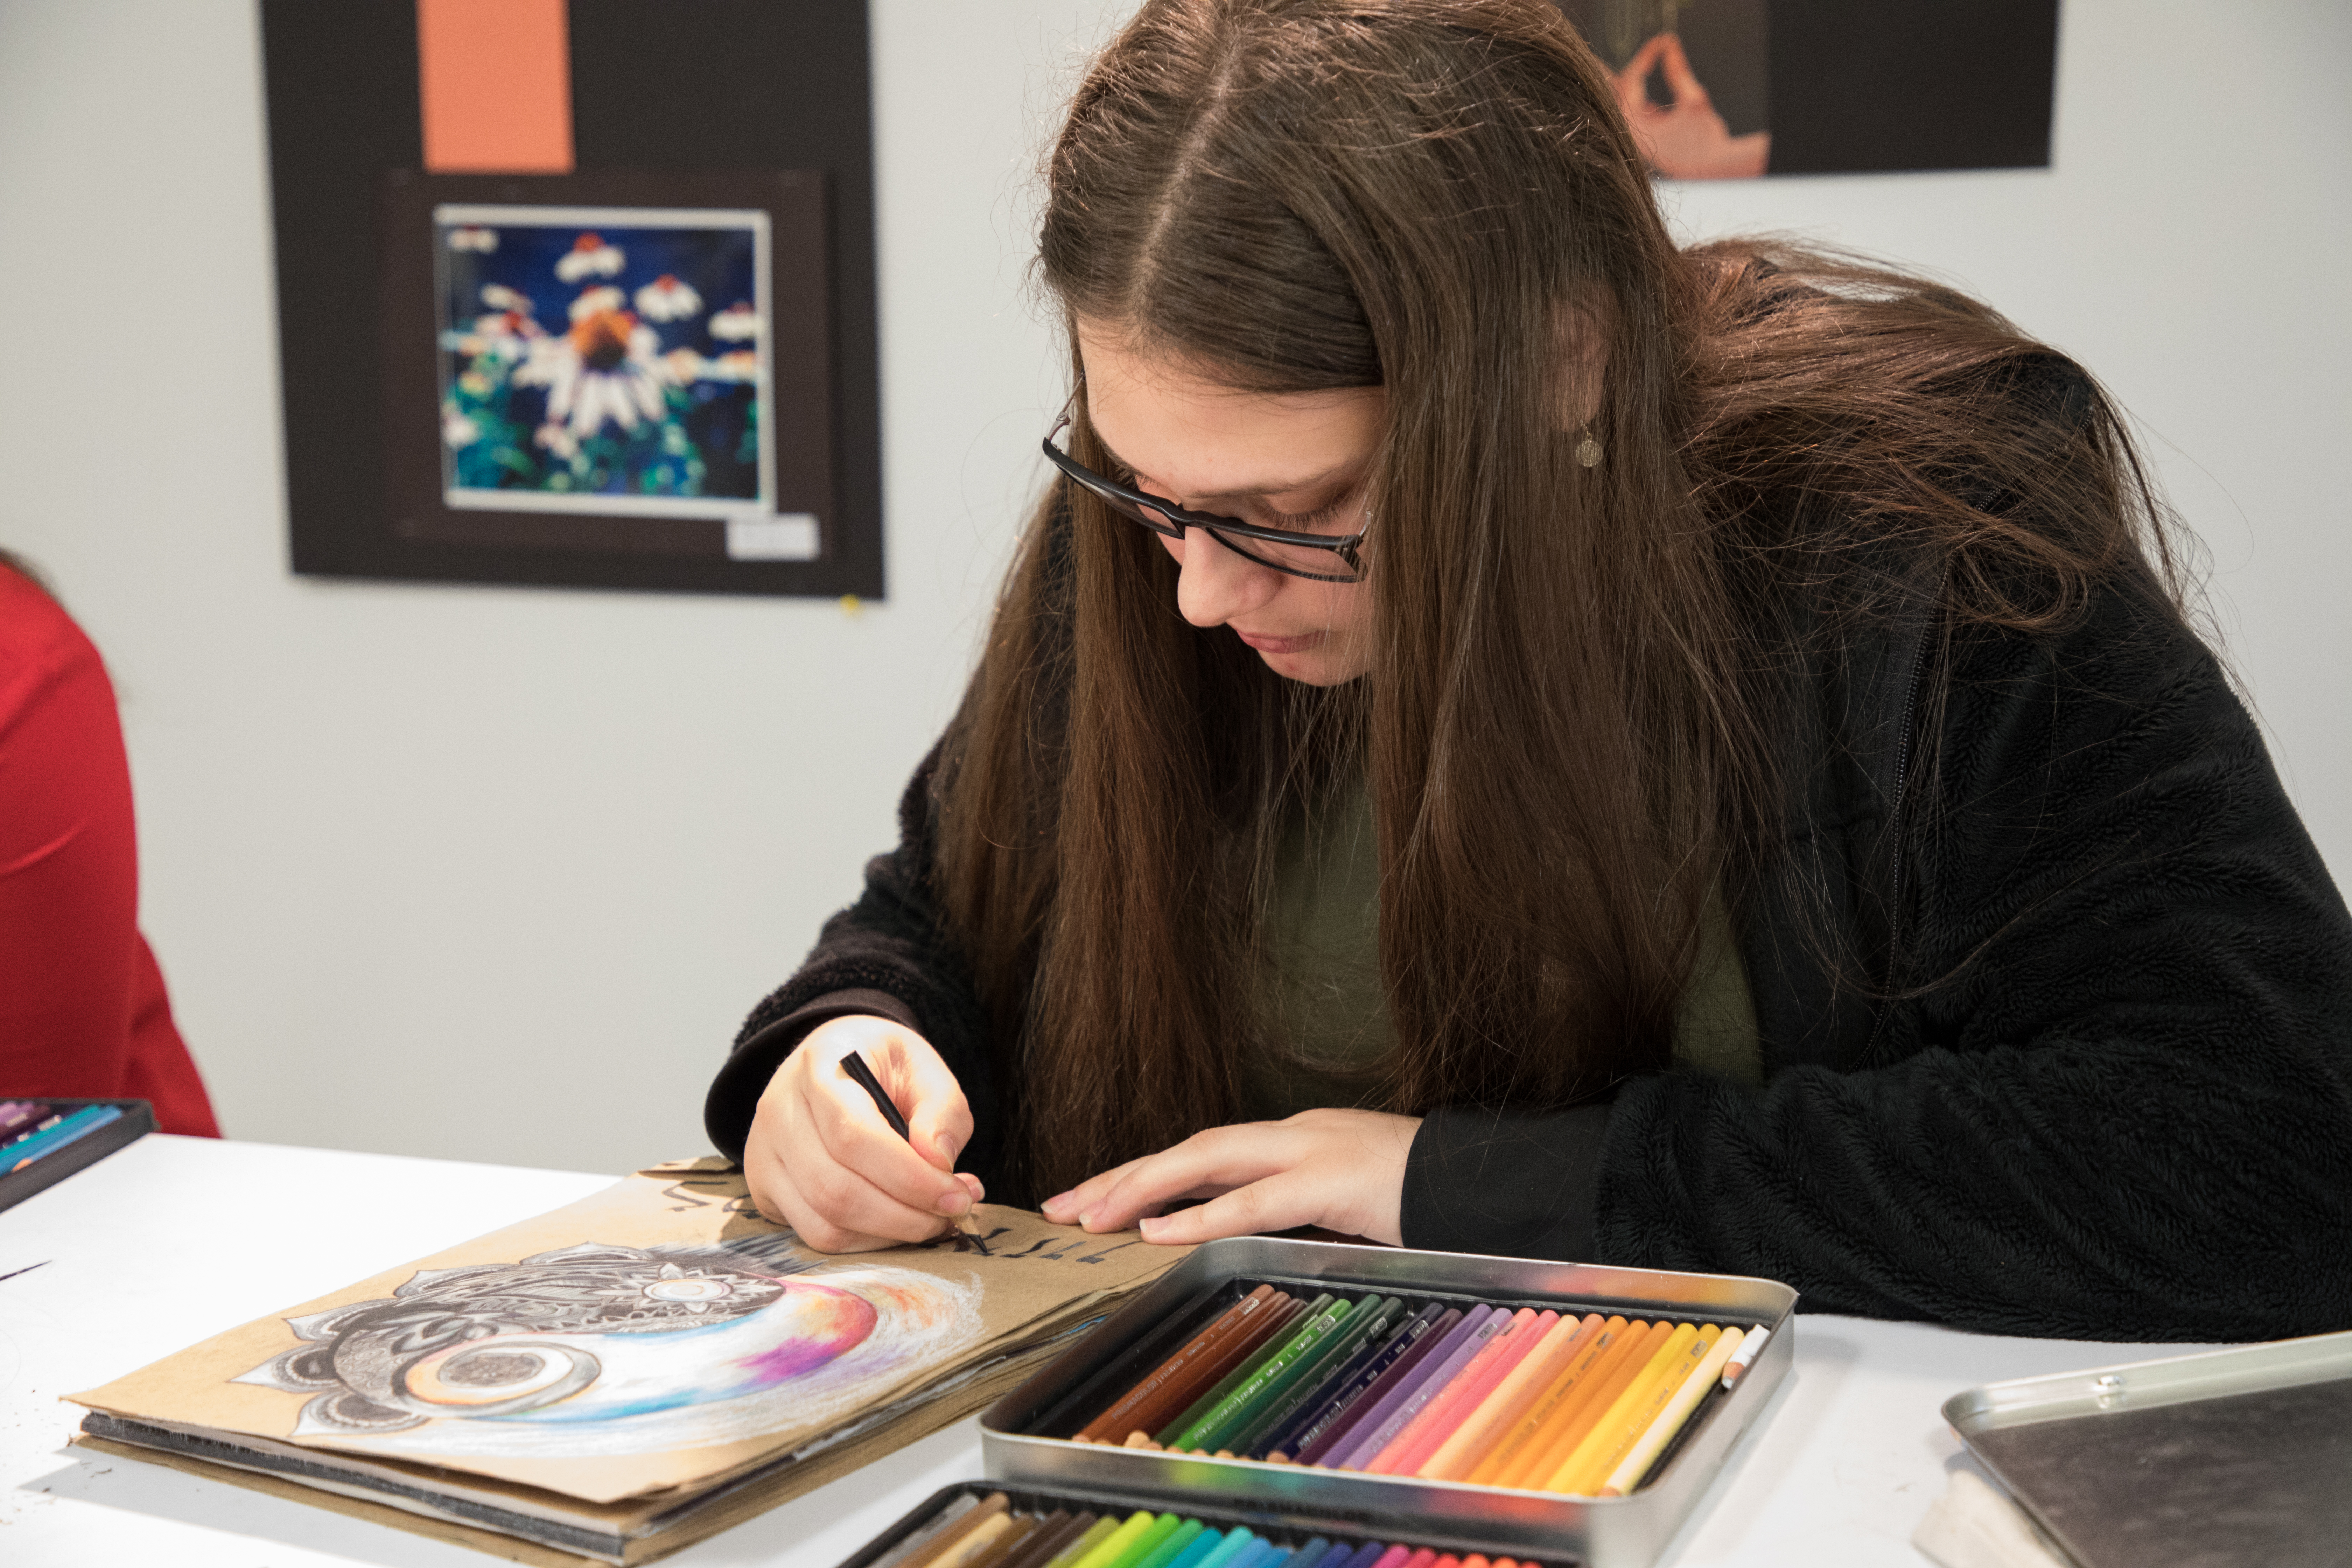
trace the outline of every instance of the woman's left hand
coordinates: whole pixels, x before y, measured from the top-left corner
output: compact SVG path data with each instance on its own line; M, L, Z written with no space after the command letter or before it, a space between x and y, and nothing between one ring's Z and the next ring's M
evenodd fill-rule
M1187 1245L1225 1237L1272 1232L1309 1225L1401 1246L1401 1198L1407 1157L1421 1119L1359 1110L1316 1109L1274 1122L1244 1123L1206 1130L1169 1149L1097 1174L1042 1205L1046 1219L1096 1232L1122 1230L1139 1221L1144 1240L1163 1245ZM1209 1200L1164 1217L1156 1217L1165 1204L1183 1198Z

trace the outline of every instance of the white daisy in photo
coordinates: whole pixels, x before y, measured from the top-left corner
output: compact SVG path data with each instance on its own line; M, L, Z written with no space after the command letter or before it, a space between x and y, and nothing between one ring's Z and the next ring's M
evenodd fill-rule
M579 442L564 426L551 422L541 426L534 433L534 443L562 460L568 461L579 454Z
M527 358L531 342L545 336L544 330L528 316L511 310L477 316L471 335L460 345L463 352L474 356L492 354L510 363Z
M680 321L700 313L703 302L697 290L673 275L663 274L653 282L639 289L634 298L639 314L646 319L659 322Z
M568 308L570 319L576 324L597 315L625 311L626 306L625 298L621 289L608 285L585 289Z
M714 338L729 342L743 342L756 339L761 328L761 319L747 302L740 300L709 318L709 329Z
M737 351L703 362L702 379L726 383L756 384L759 379L759 362L756 353L747 351Z
M683 384L704 378L708 363L695 351L689 348L678 348L664 356L664 362L675 384Z
M517 290L500 284L485 284L479 291L480 302L494 311L504 312L511 311L525 315L535 315L535 302L528 296Z
M535 342L529 360L512 375L515 384L548 387L547 424L565 427L575 439L592 437L608 422L633 432L641 421L657 420L665 414L665 391L677 381L662 356L657 334L624 310L608 310L580 316L569 333Z
M459 226L448 231L446 243L451 250L486 254L496 252L499 246L499 235L495 229L482 226Z
M453 408L445 410L442 422L442 432L445 444L452 449L460 449L472 445L480 438L481 433L478 425L471 418Z
M575 241L572 250L556 262L554 269L559 279L566 283L574 283L592 276L610 278L619 275L626 263L621 249L608 244L593 232L583 232Z

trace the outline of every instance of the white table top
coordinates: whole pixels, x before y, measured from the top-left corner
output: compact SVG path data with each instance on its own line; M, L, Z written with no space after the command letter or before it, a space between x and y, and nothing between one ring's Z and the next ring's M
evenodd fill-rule
M67 1448L81 1408L58 1402L217 1332L325 1293L392 1265L563 1205L611 1182L604 1176L153 1135L0 1215L0 1559L16 1568L68 1563L379 1564L390 1568L482 1568L484 1554L164 1468ZM1969 1463L1937 1413L1948 1394L1980 1383L2148 1358L2152 1348L1995 1338L1927 1327L1814 1314L1798 1321L1793 1373L1662 1563L1676 1567L1926 1564L1907 1541L1951 1468ZM975 1418L666 1560L685 1568L754 1563L834 1564L942 1484L983 1474Z

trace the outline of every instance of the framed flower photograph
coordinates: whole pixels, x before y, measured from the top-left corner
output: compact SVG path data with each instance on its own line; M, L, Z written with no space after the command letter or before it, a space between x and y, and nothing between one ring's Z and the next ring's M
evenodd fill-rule
M771 0L582 0L530 9L546 27L486 41L506 6L439 5L429 19L413 0L263 0L258 9L267 101L289 568L306 577L872 599L886 592L868 17L864 0L781 6Z
M602 174L541 177L393 174L386 186L383 266L385 465L394 536L435 550L529 551L549 559L605 559L605 579L633 585L654 562L707 563L725 574L822 565L838 548L836 429L824 178L812 170L736 174Z
M763 326L770 311L769 215L756 210L443 204L434 209L443 505L451 509L725 519L775 515L774 440L767 426L771 380ZM818 519L803 516L806 555L817 553Z

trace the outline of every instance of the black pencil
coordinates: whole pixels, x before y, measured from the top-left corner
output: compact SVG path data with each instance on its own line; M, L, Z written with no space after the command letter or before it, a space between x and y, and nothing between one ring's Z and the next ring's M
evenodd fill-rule
M911 1129L889 1095L857 1051L852 1050L844 1057L841 1064L845 1072L867 1092L894 1131L911 1145ZM966 1213L953 1223L957 1230L973 1244L982 1255L991 1255L975 1215L968 1208Z

